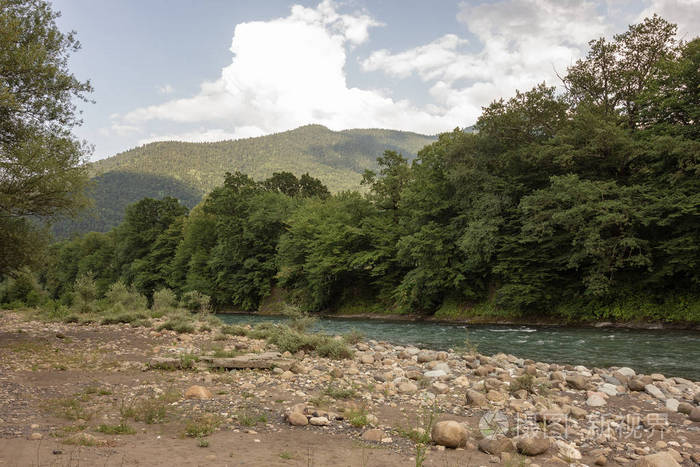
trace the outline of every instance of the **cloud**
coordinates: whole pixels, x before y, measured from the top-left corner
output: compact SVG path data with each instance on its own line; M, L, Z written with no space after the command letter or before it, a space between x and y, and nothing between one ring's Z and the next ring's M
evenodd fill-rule
M238 24L235 28L230 50L234 54L231 64L225 67L217 80L203 83L196 95L133 110L120 117L122 123L129 125L144 125L154 120L201 125L206 129L197 133L235 135L245 133L240 128L257 128L263 134L286 130L310 123L319 123L334 129L361 127L397 128L432 133L452 128L454 123L412 105L406 100L394 100L381 91L352 87L347 84L345 70L348 50L369 40L369 29L382 25L364 12L340 14L333 2L326 0L314 8L293 5L289 16L268 21L257 21ZM205 128L219 128L223 133L211 133ZM180 135L163 135L194 137L190 131Z
M462 3L457 17L479 44L469 44L467 40L453 34L444 35L428 44L393 54L387 50L376 51L361 63L364 71L381 71L391 76L404 77L415 75L430 85L429 92L438 108L446 109L442 117L452 121L475 120L481 112L481 108L496 98L511 96L516 89L526 90L545 80L550 84L558 84L557 71L562 72L586 51L588 40L606 33L608 28L604 17L600 15L594 2L579 0L504 0L490 3Z
M311 123L320 123L332 129L379 127L434 133L472 124L481 113L482 107L499 98L512 96L516 89L526 90L545 80L550 85L560 84L557 75L585 54L591 39L624 31L627 25L655 12L680 24L681 30L696 35L700 19L699 0L648 0L643 4L630 0L495 0L460 3L457 15L464 32L443 35L426 44L398 51L376 50L359 61L362 72L376 74L379 89L363 89L349 85L346 78L348 54L369 41L371 29L383 25L365 12L341 13L338 6L330 0L324 0L316 8L293 5L288 16L271 20L240 23L235 28L231 44L232 60L216 80L203 82L195 95L136 109L114 118L112 131L122 134L160 122L161 133L151 130L141 143L158 140L209 141L250 137L282 131ZM431 102L419 107L406 99L398 99L382 89L381 74L393 79L415 78L424 84ZM167 84L159 88L164 95L174 90ZM173 131L174 126L184 130Z
M157 89L159 93L159 94L166 95L172 94L175 90L173 86L169 84L164 84L166 85L158 86Z
M678 35L681 39L690 40L700 34L700 0L652 0L647 8L644 9L638 16L637 21L641 20L656 13L665 19L678 25Z

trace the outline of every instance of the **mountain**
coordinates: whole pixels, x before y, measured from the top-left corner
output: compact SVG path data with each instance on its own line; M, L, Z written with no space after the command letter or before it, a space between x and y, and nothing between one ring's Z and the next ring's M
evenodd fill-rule
M93 169L95 174L117 171L145 173L172 177L203 192L207 192L222 183L225 172L241 171L256 179L266 179L275 172L287 171L299 176L307 172L323 181L332 192L358 188L363 171L376 167L376 158L388 149L398 151L411 160L422 147L435 141L435 137L400 131L375 129L361 129L334 131L320 125L308 125L293 130L261 137L211 143L157 142L138 147L94 163Z
M287 171L299 176L307 172L325 183L332 192L358 188L364 170L376 168L376 159L386 150L394 150L413 160L421 148L435 141L436 137L401 131L377 129L358 129L334 131L320 125L308 125L289 131L260 137L211 143L191 143L170 141L150 143L93 163L91 168L94 176L91 196L95 206L75 219L66 219L54 224L52 230L56 238L67 238L74 234L92 231L106 232L120 223L126 206L145 197L160 198L167 196L175 197L190 208L196 205L204 194L222 183L226 172L240 171L260 180L270 177L275 172Z
M146 197L161 199L166 196L177 198L181 203L189 208L193 207L202 199L202 192L172 177L165 176L131 172L112 171L92 178L92 185L89 193L94 202L93 207L89 208L73 219L63 219L50 226L54 236L59 239L67 238L76 233L84 233L92 231L101 232L107 232L122 222L126 206Z

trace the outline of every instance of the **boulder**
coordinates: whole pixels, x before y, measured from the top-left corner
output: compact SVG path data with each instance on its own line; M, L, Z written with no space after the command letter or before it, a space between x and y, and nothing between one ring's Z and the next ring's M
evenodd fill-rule
M437 356L437 352L433 351L425 350L418 352L417 359L418 363L425 363L433 361L438 359Z
M690 415L690 414L695 407L691 404L686 402L681 402L678 404L677 411L680 413L687 414L685 415Z
M305 426L309 424L307 417L303 413L294 411L287 416L287 418L290 424L294 426Z
M566 377L566 382L568 386L578 390L582 390L586 389L587 383L587 379L583 375L577 374L573 374Z
M636 371L628 367L622 367L617 370L619 373L629 378L636 376Z
M633 467L680 467L680 466L669 453L663 452L645 456L637 460L633 465Z
M503 452L516 452L516 447L512 440L508 438L495 439L483 438L478 442L478 446L480 450L488 454L498 456Z
M431 432L431 438L436 444L450 448L465 447L468 440L468 434L466 428L461 424L455 421L440 421L435 424Z
M280 368L285 371L289 370L296 361L293 359L283 358L279 352L264 352L260 353L252 353L229 358L214 358L206 359L209 363L210 367L214 368L231 370L234 369L267 369Z
M644 391L646 385L644 383L641 379L637 378L632 378L627 382L628 388L632 391Z
M186 390L184 396L187 399L199 399L201 400L206 399L210 399L213 397L211 392L206 388L202 386L197 385L193 385Z
M412 394L417 392L418 391L418 387L414 384L410 382L403 382L398 385L398 389L399 393L404 394Z
M689 415L689 419L694 422L700 422L700 407L695 407L690 413Z
M314 426L326 426L330 425L330 420L326 417L312 417L309 419L309 423Z
M556 443L558 450L558 455L568 462L578 461L582 459L582 455L575 445L576 444L568 443L562 440L557 440Z
M362 439L366 441L381 442L385 435L383 431L378 429L372 429L365 431L362 435Z
M431 386L430 391L436 394L444 394L448 392L450 387L446 384L439 382L434 382Z
M519 438L516 444L517 450L522 454L529 456L536 456L545 452L549 449L550 445L550 439L543 437L523 437Z
M466 393L466 397L467 401L470 405L474 405L480 407L488 407L488 402L484 394L473 389L469 389Z
M666 397L660 389L656 386L652 384L647 384L644 388L645 392L658 399L661 400L665 401Z
M605 399L599 395L597 394L591 394L586 401L586 405L590 407L602 407L607 405L607 403Z

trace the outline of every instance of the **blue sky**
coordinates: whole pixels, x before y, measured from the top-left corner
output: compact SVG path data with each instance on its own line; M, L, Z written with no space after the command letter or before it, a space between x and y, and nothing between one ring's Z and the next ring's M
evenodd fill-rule
M433 133L473 124L485 104L543 81L558 85L556 75L585 53L588 40L625 31L627 25L655 12L678 24L680 35L688 40L700 33L700 0L476 0L472 1L358 0L337 1L161 0L54 0L53 7L63 13L58 25L64 30L75 30L84 48L70 59L73 73L93 83L95 104L81 105L85 124L75 132L96 147L92 159L106 157L138 145L159 140L210 141L258 136L290 129L309 123L319 123L334 129L379 127Z

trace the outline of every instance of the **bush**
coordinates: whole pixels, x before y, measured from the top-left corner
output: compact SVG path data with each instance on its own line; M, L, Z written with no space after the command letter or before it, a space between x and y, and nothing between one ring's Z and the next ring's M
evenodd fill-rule
M120 305L128 310L139 311L145 310L147 307L147 301L146 297L140 294L132 288L128 287L121 281L118 281L111 285L105 295L105 302L113 306Z
M190 291L183 294L180 305L184 308L192 312L196 312L207 313L211 311L210 301L211 301L210 297L201 293L197 291Z
M127 311L122 303L117 303L106 311L106 315L101 319L101 324L109 324L130 323L145 319L146 317L145 313L136 311Z
M170 330L174 331L178 333L192 333L195 331L194 322L191 318L184 316L180 315L176 315L171 317L164 323L160 325L157 329L159 330Z
M332 338L328 338L317 347L316 351L319 356L334 359L343 359L352 358L353 352L343 341Z
M163 288L153 293L153 297L152 312L160 314L158 317L162 316L176 309L178 304L176 294L171 289Z
M77 277L73 287L73 298L72 309L78 313L86 314L87 313L93 313L97 311L96 298L97 300L97 288L94 280L92 274L88 272Z

